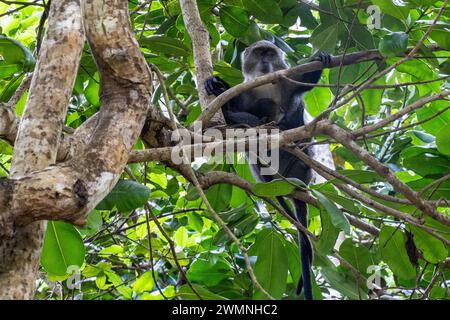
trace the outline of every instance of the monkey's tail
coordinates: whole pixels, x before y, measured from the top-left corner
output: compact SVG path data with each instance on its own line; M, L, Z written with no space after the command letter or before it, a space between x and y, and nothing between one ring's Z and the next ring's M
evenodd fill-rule
M307 234L299 230L298 232L299 238L300 255L301 261L302 271L302 275L299 281L297 289L297 295L301 295L302 289L304 289L305 300L313 300L312 285L312 269L311 271L313 257L313 253L312 246ZM297 220L306 228L308 227L308 223L307 218L308 214L307 203L294 199Z
M300 257L302 270L302 274L299 280L296 292L299 296L304 288L304 292L305 300L313 300L312 287L312 270L311 270L313 259L313 253L312 246L307 234L299 230L298 231L299 241ZM307 204L297 199L293 199L295 207L295 217L292 213L284 198L278 196L277 199L286 212L293 218L296 219L306 228L308 227L308 211Z

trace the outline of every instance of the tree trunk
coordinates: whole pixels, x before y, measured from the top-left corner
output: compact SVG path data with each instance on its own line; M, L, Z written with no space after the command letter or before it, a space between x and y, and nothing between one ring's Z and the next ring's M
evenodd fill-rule
M76 224L83 224L88 214L115 185L127 162L128 156L141 132L151 100L150 85L151 81L148 67L131 30L127 2L119 0L104 1L99 0L52 0L48 25L41 52L34 74L24 114L20 124L15 145L10 178L1 182L0 195L0 299L31 299L34 295L34 289L45 227L43 220L63 220ZM70 138L76 151L68 161L55 165L68 105L75 79L84 42L84 33L84 29L99 70L101 82L100 86L101 108L91 121L86 121Z

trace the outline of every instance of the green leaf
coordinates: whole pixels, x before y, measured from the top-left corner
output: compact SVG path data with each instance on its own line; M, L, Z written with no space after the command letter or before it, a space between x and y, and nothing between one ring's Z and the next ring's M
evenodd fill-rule
M99 92L100 88L99 83L99 78L98 73L95 73L94 77L89 79L88 84L86 88L84 93L86 98L91 105L98 107L100 106L100 101Z
M48 222L41 258L41 264L46 271L50 274L60 276L66 275L69 267L74 266L81 268L84 262L85 250L83 241L79 233L73 225L58 221L51 221Z
M137 293L138 294L142 293L145 291L149 291L153 288L154 282L151 271L148 271L144 273L133 283L132 287L133 291Z
M288 272L288 258L286 250L283 244L285 240L272 229L266 229L257 234L255 242L252 248L251 254L257 256L257 260L254 267L254 271L257 278L262 287L272 296L276 299L281 299L282 296L286 288L286 280ZM261 291L256 291L253 298L256 299L268 299Z
M446 50L450 50L450 40L449 33L450 31L448 27L442 26L437 25L432 31L430 34L430 38L437 42L439 46Z
M372 3L380 7L382 12L386 14L390 15L404 22L406 22L408 18L410 8L402 2L389 0L371 0Z
M283 15L282 11L276 1L272 0L244 0L243 3L244 7L255 17L259 20L264 23L270 24L274 24L281 23L282 19L283 19Z
M193 284L193 286L196 291L201 297L202 299L207 300L228 300L228 299L224 297L214 293L210 291L204 287L196 284ZM192 290L188 284L181 286L179 291L178 294L183 300L199 300L199 298Z
M320 190L321 193L329 199L339 205L346 209L348 212L352 213L357 214L361 211L359 209L355 204L355 200L351 199L341 196L334 192L324 191L325 190Z
M316 190L312 190L313 194L314 193L321 204L326 210L330 217L332 224L341 230L343 230L346 234L350 234L350 225L347 219L340 209L332 202L320 192Z
M332 100L332 94L329 88L322 88L318 87L308 92L305 96L305 101L308 113L309 113L314 117L318 116L321 112L327 109Z
M379 50L384 56L388 57L392 57L403 54L407 50L408 36L405 32L394 32L383 37L379 44Z
M363 275L368 276L368 267L372 265L377 265L378 263L374 259L374 254L371 253L367 247L359 245L353 243L352 239L346 239L341 245L339 249L339 254L356 269Z
M436 136L441 132L442 128L450 126L450 109L436 117L435 115L440 111L448 107L448 103L444 101L435 101L416 110L415 112L419 121L429 120L424 123L420 125L422 128L433 135ZM430 120L427 119L433 118Z
M338 170L339 173L351 179L357 183L362 184L367 184L384 181L377 173L372 171L366 170Z
M225 261L221 259L214 261L213 259L207 260L202 259L198 259L193 262L187 273L187 278L194 282L206 285L207 287L218 285L222 281L231 277L232 273L230 265Z
M443 261L447 258L448 251L445 246L442 242L423 230L417 227L412 226L411 229L414 237L413 238L414 242L417 247L422 253L425 260L433 264L436 264Z
M439 151L444 154L450 156L450 134L449 136L450 125L446 125L448 126L442 128L438 134L436 136L436 144Z
M300 24L310 30L314 30L318 25L318 23L316 19L313 15L310 8L304 3L299 3L300 10L299 13L300 20Z
M150 193L150 189L147 187L137 182L129 180L119 180L118 182L111 192L97 205L96 210L111 210L115 207L122 212L127 212L137 208L141 207L148 201Z
M235 6L225 6L220 9L220 18L223 26L228 33L235 37L238 37L246 33L250 25L248 14L245 10L239 7Z
M254 194L261 197L268 197L285 196L290 194L296 189L296 185L290 182L289 183L289 178L285 180L283 179L275 179L270 182L260 183L256 183L253 189Z
M2 64L5 63L5 65L12 65L16 64L23 65L26 71L31 70L35 63L35 60L31 51L26 47L16 40L0 35L0 55L3 59Z
M232 195L232 186L228 184L218 184L209 188L205 193L207 198L211 205L217 213L223 211L229 207L230 200Z
M301 267L301 263L298 244L296 245L288 241L284 241L285 249L286 247L286 252L288 257L288 261L289 271L291 275L293 280L295 281L300 278L302 272Z
M313 45L315 51L321 51L333 53L336 47L338 36L338 29L337 25L332 25L328 26L321 24L315 29L311 35L311 39L310 40Z
M338 290L342 294L352 300L367 299L367 293L363 291L361 287L358 287L357 282L353 274L349 273L344 273L341 268L337 268L331 260L327 256L321 255L317 255L316 261L321 267L321 273L334 290Z
M143 47L155 52L165 54L169 56L185 56L189 55L190 51L184 44L183 42L177 39L169 37L155 36L151 36L153 37L141 38L140 43Z
M16 73L20 72L21 70L21 66L18 64L2 64L0 60L0 78L8 78Z
M324 209L320 210L321 232L319 240L313 243L315 248L315 252L318 252L323 255L326 255L331 253L335 245L340 232L340 229L333 225L330 216Z
M379 246L382 258L389 266L395 275L404 280L410 280L415 279L416 275L415 269L409 259L406 249L406 240L402 230L388 226L383 226L380 232L379 241Z

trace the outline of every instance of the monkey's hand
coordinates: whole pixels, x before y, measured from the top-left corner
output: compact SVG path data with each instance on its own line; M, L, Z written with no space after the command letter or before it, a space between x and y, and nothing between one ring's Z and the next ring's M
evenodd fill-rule
M325 52L319 52L318 55L312 58L311 61L320 61L323 65L325 67L331 67L332 56L329 53Z
M205 88L208 95L213 95L217 97L218 96L229 89L230 87L224 80L217 76L212 76L205 81Z

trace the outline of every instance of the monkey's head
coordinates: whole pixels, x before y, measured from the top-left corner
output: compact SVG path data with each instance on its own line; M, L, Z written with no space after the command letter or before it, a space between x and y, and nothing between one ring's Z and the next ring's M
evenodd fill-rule
M285 56L283 51L271 42L265 40L261 40L246 48L242 54L242 71L246 81L250 80L268 73L288 68L288 66L285 60Z

